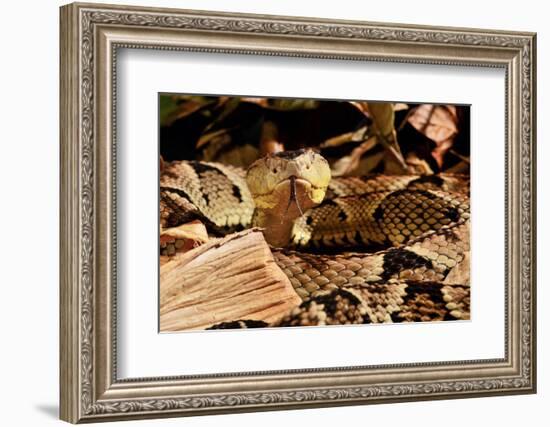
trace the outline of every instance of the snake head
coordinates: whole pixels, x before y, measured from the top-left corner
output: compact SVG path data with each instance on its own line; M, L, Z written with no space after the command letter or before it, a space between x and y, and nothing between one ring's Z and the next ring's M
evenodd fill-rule
M330 168L327 161L319 154L311 149L302 149L294 151L286 151L267 155L253 163L247 170L246 181L257 208L263 210L268 210L273 214L279 214L283 217L299 217L306 210L321 203L325 195L331 176Z

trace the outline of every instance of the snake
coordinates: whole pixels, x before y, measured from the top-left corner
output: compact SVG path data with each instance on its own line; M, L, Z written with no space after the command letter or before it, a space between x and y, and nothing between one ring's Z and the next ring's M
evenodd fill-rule
M222 236L252 227L260 227L276 261L303 302L271 324L253 319L237 319L213 325L210 329L273 327L465 320L470 318L469 242L470 226L469 176L439 173L430 175L391 175L377 174L365 176L332 177L328 162L312 148L268 154L245 169L219 163L188 160L173 161L164 165L160 178L160 228L174 227L193 220L200 220L214 236Z

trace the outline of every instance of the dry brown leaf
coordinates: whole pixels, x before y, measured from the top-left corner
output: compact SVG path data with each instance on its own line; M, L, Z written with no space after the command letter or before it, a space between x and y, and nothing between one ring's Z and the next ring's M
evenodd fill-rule
M444 105L422 104L415 108L408 118L408 122L420 132L435 142L436 146L432 152L432 155L440 167L443 165L443 158L446 153L452 146L455 138L458 133L458 119L456 107L452 105Z
M196 147L202 149L200 159L209 162L219 162L219 156L226 148L230 146L233 141L231 137L231 129L222 129L202 135L197 142Z
M356 169L351 172L350 175L357 176L363 176L371 173L379 164L385 156L385 152L381 151L374 154L371 154L360 159L359 164Z
M236 110L242 100L238 97L221 97L218 104L217 109L221 109L221 111L217 117L207 125L204 131L207 132L216 127L224 120Z
M378 132L383 136L387 136L391 134L394 129L395 116L393 106L391 103L383 102L370 102L368 103L364 101L351 101L350 104L354 106L367 116L373 120L373 131Z
M170 228L161 231L160 236L160 241L161 255L170 256L178 252L182 253L206 243L209 239L207 230L203 223L197 220L176 227Z
M219 151L214 161L242 168L246 168L252 164L256 160L260 157L260 153L258 148L249 144L241 146L235 146L228 149Z
M268 100L267 108L289 111L295 110L310 109L316 109L319 105L319 101L312 99L301 99L279 98L269 99Z
M331 175L336 176L355 175L355 172L358 168L360 164L362 158L364 154L370 150L377 144L377 139L374 135L367 140L352 150L350 154L341 158L334 163L331 168Z
M284 146L278 139L278 131L277 127L274 122L270 121L264 121L262 125L262 130L260 140L260 155L263 156L270 154L279 152L284 151Z
M263 107L267 107L268 106L268 102L267 98L253 97L244 97L240 99L242 100L240 101L245 102L256 104Z
M170 99L176 104L173 109L169 106L170 110L163 112L162 107L161 108L161 123L165 126L170 126L177 120L182 119L200 110L207 109L215 103L210 99L199 96L195 97L178 99L181 97L164 95L165 99Z
M350 101L348 102L364 114L368 116L369 114L368 115L367 103L362 101Z
M373 120L373 126L383 137L387 138L391 137L391 136L394 131L395 118L395 114L392 103L373 102L375 103L367 103L368 112Z
M352 132L348 132L328 139L319 145L322 148L337 147L346 143L351 142L359 142L364 141L366 137L368 132L368 126L364 126L356 131Z
M201 148L200 160L214 162L225 162L237 167L248 167L250 158L253 161L257 159L258 149L249 145L241 146L232 144L233 140L230 133L231 129L222 129L222 130L209 133L202 136L197 143L197 148Z
M393 104L388 102L360 102L354 101L350 103L372 119L372 124L369 133L378 137L378 141L386 150L389 155L388 159L384 159L385 169L385 173L404 173L408 171L407 165L404 159L397 141L397 134L395 128L395 113Z
M403 103L395 103L393 104L394 108L394 111L401 111L406 110L410 107L407 104Z
M349 132L342 134L328 139L321 143L320 146L321 148L336 147L352 141L353 133L354 132Z
M206 133L201 136L198 140L196 144L196 148L201 148L205 145L211 143L209 142L214 141L218 142L221 138L228 139L227 143L230 143L229 129L222 129L215 131Z
M470 285L470 252L465 252L463 260L461 261L454 267L451 270L448 274L443 283L448 284L457 284Z
M468 173L470 169L470 163L465 161L461 161L446 170L446 173L453 174L455 174Z
M426 160L419 158L416 154L411 152L407 156L406 161L409 167L409 171L413 174L422 175L431 175L434 173Z

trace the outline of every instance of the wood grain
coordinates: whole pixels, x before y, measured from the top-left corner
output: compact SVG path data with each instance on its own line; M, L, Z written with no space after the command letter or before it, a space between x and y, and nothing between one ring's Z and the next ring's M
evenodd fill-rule
M248 230L220 239L215 239L184 254L179 254L161 265L160 276L160 332L204 329L220 322L242 319L260 320L270 323L278 320L291 309L299 305L301 300L294 290L288 278L276 265L270 250L261 232L257 230Z

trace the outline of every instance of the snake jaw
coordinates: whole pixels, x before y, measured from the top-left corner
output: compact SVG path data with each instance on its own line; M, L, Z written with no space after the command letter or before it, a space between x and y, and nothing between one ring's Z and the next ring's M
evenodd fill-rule
M321 155L309 149L290 152L285 152L269 155L253 163L247 171L246 180L256 206L253 224L264 229L264 235L270 244L278 246L285 246L290 239L290 234L295 220L303 215L305 211L321 203L325 195L331 176L328 163Z
M311 187L308 191L312 200L317 204L322 201L331 178L330 168L327 161L319 154L310 149L272 154L267 156L254 162L247 170L246 178L247 184L254 199L258 201L260 205L266 203L271 204L275 203L268 196L275 191L278 186L293 177L297 180L308 181Z
M308 181L293 176L278 183L269 194L261 195L253 195L256 208L264 210L277 211L281 213L287 212L293 205L299 212L301 216L306 210L318 205L323 199L326 192L326 188L316 188Z

